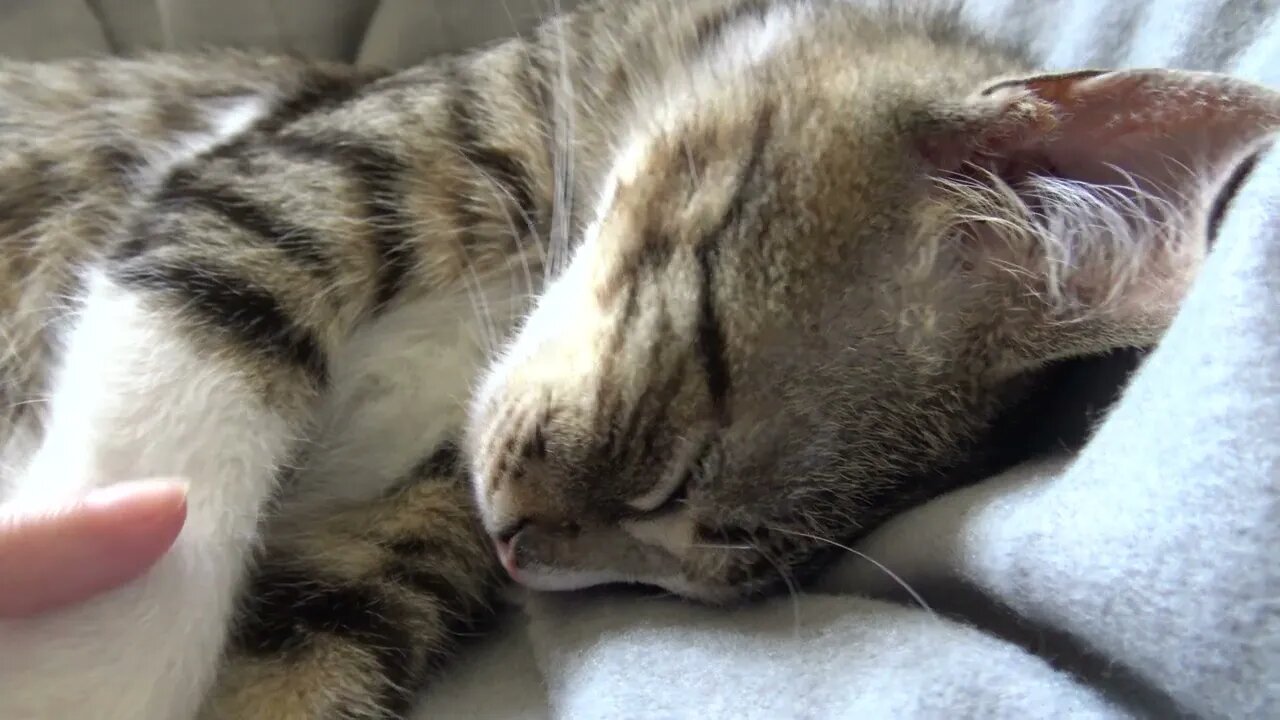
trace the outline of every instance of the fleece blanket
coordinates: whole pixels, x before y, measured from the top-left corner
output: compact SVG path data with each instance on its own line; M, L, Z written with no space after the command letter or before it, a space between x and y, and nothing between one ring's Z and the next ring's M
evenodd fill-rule
M1127 380L1106 363L1079 377L1078 391L1102 398L1119 384L1124 392L1080 451L1047 456L904 513L861 542L818 585L798 594L734 611L715 610L652 596L595 593L529 596L496 633L474 644L422 700L418 716L498 718L835 718L1280 717L1280 569L1272 550L1280 545L1280 149L1264 156L1227 213L1213 251L1166 339ZM396 65L522 29L557 4L550 0L316 0L300 4L254 0L47 0L0 6L0 53L36 57L210 44L264 47ZM1280 87L1280 0L968 0L963 12L975 26L1030 46L1047 68L1161 66L1219 70ZM1045 427L1069 420L1045 408Z

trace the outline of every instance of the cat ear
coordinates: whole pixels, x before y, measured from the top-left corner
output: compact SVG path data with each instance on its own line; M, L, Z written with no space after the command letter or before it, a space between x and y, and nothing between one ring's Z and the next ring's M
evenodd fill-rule
M1084 71L996 81L965 101L932 113L914 137L946 200L958 209L954 226L969 250L1023 283L1023 289L1068 320L1104 315L1110 329L1132 326L1132 333L1148 332L1175 308L1204 254L1217 201L1236 170L1280 129L1280 92L1221 75L1169 70L1129 70L1121 71Z
M1073 180L1114 184L1133 179L1155 191L1176 194L1181 183L1211 180L1224 174L1264 137L1280 128L1280 92L1218 74L1171 70L1132 70L1124 71L1081 71L997 82L978 93L1002 115L1028 114L1023 104L1032 107L1023 139L1011 134L1002 139L1016 142L1004 150L1039 152L1055 171ZM999 136L992 150L999 151Z

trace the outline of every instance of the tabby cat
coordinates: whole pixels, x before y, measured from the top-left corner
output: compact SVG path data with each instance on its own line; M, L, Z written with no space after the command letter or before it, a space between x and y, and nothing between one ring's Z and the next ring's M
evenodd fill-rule
M1195 271L1232 182L1280 116L1274 93L1218 76L1156 71L1033 75L1020 55L963 31L951 13L878 9L839 0L602 0L545 23L535 34L396 73L237 54L0 65L0 448L0 488L15 507L38 505L117 481L162 475L190 478L189 521L172 552L145 578L85 606L44 618L0 624L0 718L400 718L453 642L489 616L504 572L535 589L568 589L608 582L638 582L714 603L760 595L821 565L825 540L853 538L908 502L937 491L1031 374L1051 360L1156 341Z

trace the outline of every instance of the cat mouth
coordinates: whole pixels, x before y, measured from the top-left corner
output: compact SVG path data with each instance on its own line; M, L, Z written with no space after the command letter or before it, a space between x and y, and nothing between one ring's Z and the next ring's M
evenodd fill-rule
M501 565L511 580L522 586L533 590L549 592L563 592L584 589L601 585L617 583L623 580L617 574L604 571L569 570L553 568L536 564L522 564L516 553L514 544L508 541L494 540L495 550Z
M668 548L642 541L627 533L615 532L610 535L586 537L578 535L571 539L539 533L537 527L519 527L517 531L492 535L491 540L496 558L508 577L517 585L530 590L546 592L570 592L605 586L643 588L660 591L691 601L715 605L731 603L750 593L748 589L710 579L694 580L686 571L685 563Z
M743 593L730 587L717 587L698 584L680 576L665 577L657 579L639 578L621 572L606 570L567 569L536 565L521 567L517 562L514 553L508 548L499 548L498 553L501 564L511 580L521 587L534 591L560 593L607 587L645 588L662 591L686 600L711 605L726 605L742 599Z
M518 584L531 590L546 592L569 592L609 585L628 584L641 584L617 574L605 571L563 570L540 568L507 568L508 575Z

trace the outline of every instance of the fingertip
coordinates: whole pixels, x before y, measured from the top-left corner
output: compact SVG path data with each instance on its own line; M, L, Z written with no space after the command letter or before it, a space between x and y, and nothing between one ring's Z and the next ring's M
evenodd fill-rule
M164 556L181 533L187 515L187 482L167 479L122 483L97 489L77 502L55 512L14 516L0 527L0 583L13 586L6 592L0 592L0 618L26 617L57 609L78 602L139 577Z
M85 504L92 507L118 507L122 505L164 508L171 510L181 509L185 511L185 507L189 484L185 480L177 479L156 478L143 480L117 483L92 490L84 499Z
M83 506L109 529L110 542L119 550L145 558L156 559L173 544L185 524L189 483L180 479L151 479L116 484L95 490L83 499Z

